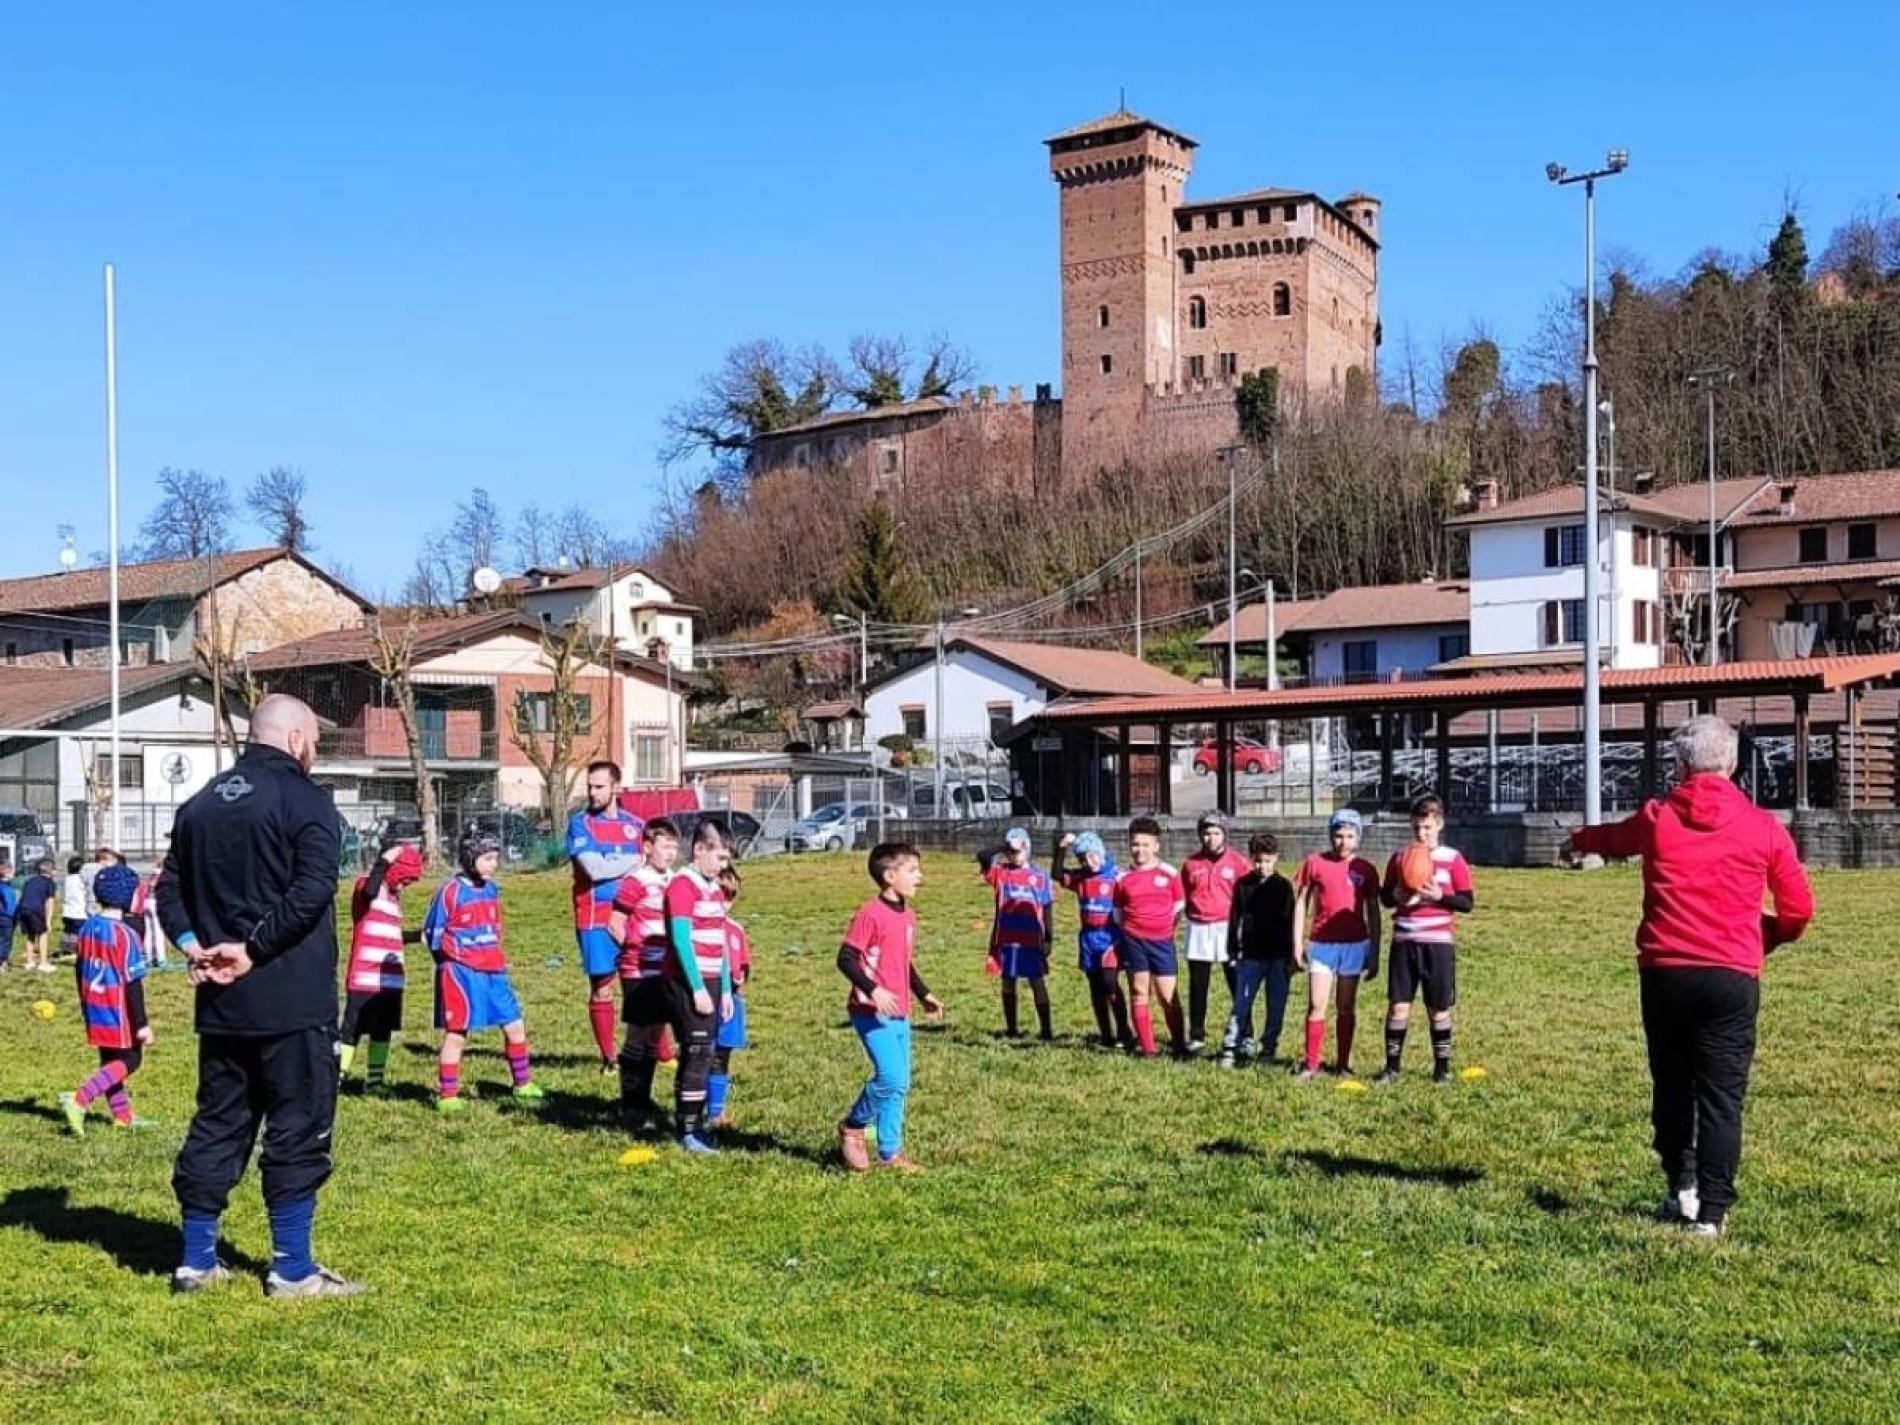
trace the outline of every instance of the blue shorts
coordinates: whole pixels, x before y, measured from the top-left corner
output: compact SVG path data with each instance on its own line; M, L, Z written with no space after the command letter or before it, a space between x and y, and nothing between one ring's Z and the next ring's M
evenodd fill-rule
M1121 940L1119 953L1120 967L1132 973L1147 973L1158 976L1175 976L1177 972L1176 948L1173 939L1144 940L1124 935Z
M450 961L437 966L435 1006L435 1028L449 1032L465 1034L503 1026L522 1018L520 1007L506 971L479 971Z
M745 1000L743 991L734 991L733 996L733 1012L731 1018L720 1022L715 1039L715 1048L725 1050L734 1050L748 1047Z
M1115 969L1119 962L1115 937L1112 931L1084 931L1078 935L1078 966L1084 973L1091 974L1104 969Z
M616 974L619 950L605 927L590 929L579 929L575 932L581 967L590 980Z
M1336 942L1312 942L1306 948L1309 968L1317 968L1341 977L1354 977L1363 975L1370 948L1367 941L1346 943Z
M995 953L1002 977L1011 979L1040 978L1046 974L1047 962L1046 952L1041 947L1006 946L998 949Z

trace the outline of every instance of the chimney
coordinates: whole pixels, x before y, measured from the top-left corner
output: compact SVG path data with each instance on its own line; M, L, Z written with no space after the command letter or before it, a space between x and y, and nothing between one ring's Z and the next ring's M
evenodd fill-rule
M1795 508L1796 482L1792 480L1784 480L1778 485L1779 505L1779 515L1784 518L1794 517Z
M1475 487L1473 498L1475 510L1481 511L1494 510L1500 505L1500 483L1494 479L1487 479L1478 482Z

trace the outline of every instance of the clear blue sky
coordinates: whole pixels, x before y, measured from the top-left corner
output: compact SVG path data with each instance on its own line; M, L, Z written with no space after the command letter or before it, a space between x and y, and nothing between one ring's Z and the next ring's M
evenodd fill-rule
M124 511L135 530L160 465L194 466L242 481L273 462L307 470L319 557L346 565L370 593L399 584L421 537L470 485L485 484L505 506L592 499L615 525L641 527L653 503L660 416L731 343L760 334L840 345L856 330L949 334L977 354L985 380L1026 385L1057 376L1054 192L1040 138L1127 101L1202 141L1191 195L1276 185L1376 192L1385 201L1382 303L1389 365L1407 332L1428 351L1481 325L1509 345L1523 341L1580 263L1580 201L1544 183L1547 158L1579 166L1626 145L1634 166L1602 193L1601 243L1671 273L1703 247L1757 248L1793 194L1815 251L1849 213L1900 190L1900 5L1838 3L1812 19L1793 5L1006 6L1000 7L366 5L318 6L51 6L11 11L0 49L0 460L0 574L53 568L56 525L77 525L81 552L104 546L100 262L120 264ZM1201 17L1206 30L1162 28L1169 13Z

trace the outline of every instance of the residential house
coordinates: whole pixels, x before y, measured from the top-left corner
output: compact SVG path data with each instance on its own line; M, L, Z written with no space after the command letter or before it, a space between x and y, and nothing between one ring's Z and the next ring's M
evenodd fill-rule
M122 661L129 666L192 659L203 632L215 625L222 631L220 655L235 658L294 639L360 625L374 607L362 596L300 554L273 547L224 553L195 560L169 560L122 564L119 585ZM110 619L108 569L97 567L0 581L0 661L9 666L48 667L103 666L109 663Z
M1235 659L1263 660L1267 655L1267 608L1265 601L1240 605L1232 620L1223 619L1196 641L1213 662L1215 681L1226 683L1230 628ZM1310 661L1310 646L1303 628L1304 619L1321 600L1311 598L1302 600L1275 599L1272 627L1277 658L1282 667L1294 662L1304 672ZM1243 672L1241 682L1262 683L1265 677L1249 677Z
M193 661L138 666L122 669L118 790L110 813L103 809L112 780L109 671L103 668L15 667L0 675L0 805L30 808L63 850L107 843L135 858L163 852L176 809L230 761L230 742L219 754L210 679ZM246 724L241 711L233 714L231 731L241 740Z
M413 630L412 673L423 752L443 806L540 806L544 781L528 748L543 745L552 716L554 678L540 623L515 608L420 621ZM338 804L414 805L414 784L408 744L391 690L375 670L375 632L360 627L300 640L252 657L249 668L263 688L299 695L330 723L321 741L315 775L337 791ZM585 731L575 747L580 761L601 757L619 762L630 787L659 787L679 784L686 694L694 679L669 665L623 652L607 664L590 660L573 680Z
M684 672L693 670L694 617L704 611L678 600L674 593L639 566L622 564L611 567L565 568L532 568L502 584L503 592L516 598L526 615L544 624L559 626L578 616L598 635L639 656L662 657Z
M1469 588L1463 581L1427 581L1342 588L1320 598L1275 604L1275 627L1283 669L1289 658L1297 659L1301 670L1292 681L1327 684L1422 676L1438 664L1464 656L1468 649ZM1240 610L1235 625L1236 651L1265 653L1265 605L1252 605ZM1223 623L1197 641L1223 662L1228 625Z

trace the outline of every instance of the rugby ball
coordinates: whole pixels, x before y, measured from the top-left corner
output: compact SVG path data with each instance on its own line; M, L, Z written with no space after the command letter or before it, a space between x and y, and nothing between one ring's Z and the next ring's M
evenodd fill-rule
M1414 894L1434 885L1436 869L1431 849L1420 843L1412 841L1398 855L1398 878L1403 889Z

